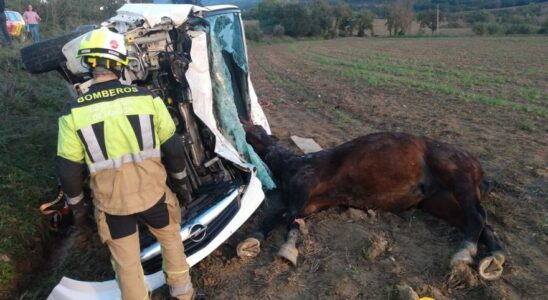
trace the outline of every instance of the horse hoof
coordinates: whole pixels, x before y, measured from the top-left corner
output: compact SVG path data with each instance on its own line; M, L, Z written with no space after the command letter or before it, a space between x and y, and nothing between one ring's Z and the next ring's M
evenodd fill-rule
M479 280L473 269L469 266L467 262L462 261L454 265L448 277L447 282L448 287L454 289L461 289L473 287L477 286L479 284Z
M299 232L303 235L308 235L309 231L307 226L304 220L305 219L296 219L295 222L299 224Z
M492 254L495 258L501 265L505 263L506 259L506 255L504 251L500 250L493 253Z
M254 238L247 238L247 239L239 243L236 250L237 252L237 256L243 259L248 258L253 258L257 257L260 252L260 242L258 239Z
M505 256L501 253L496 253L481 260L478 266L478 272L481 277L486 280L494 280L498 279L502 275L503 269L503 265L505 261Z
M290 262L293 266L297 266L298 251L296 247L291 245L283 244L277 254L278 256L283 258Z

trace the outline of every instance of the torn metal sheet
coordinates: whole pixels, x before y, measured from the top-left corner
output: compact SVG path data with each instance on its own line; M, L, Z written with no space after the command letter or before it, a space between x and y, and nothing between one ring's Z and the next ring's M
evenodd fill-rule
M323 150L323 149L320 145L316 143L314 139L310 138L305 138L294 135L290 137L293 142L306 154L308 153L317 152Z

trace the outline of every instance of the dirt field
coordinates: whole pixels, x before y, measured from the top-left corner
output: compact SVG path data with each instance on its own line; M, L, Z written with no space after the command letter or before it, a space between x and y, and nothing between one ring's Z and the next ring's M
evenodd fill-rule
M387 299L392 295L396 284L408 284L421 296L430 296L437 299L541 299L548 291L547 186L547 134L548 55L546 38L507 38L497 39L456 38L448 39L354 39L255 46L250 49L252 78L259 97L266 109L274 134L290 147L289 135L312 137L325 148L358 136L379 131L402 131L425 135L462 146L479 156L489 177L495 184L495 191L483 201L490 222L507 248L508 258L502 278L492 283L471 278L466 285L450 286L447 280L449 259L460 245L462 234L457 230L420 211L411 211L398 215L388 213L362 214L342 209L323 211L307 220L311 232L299 244L299 266L295 269L274 256L283 239L284 229L279 227L263 246L259 258L245 262L233 257L233 248L227 247L202 262L195 270L196 285L212 299ZM232 240L232 247L246 235L247 226ZM476 262L487 253L481 247Z
M414 210L399 214L333 209L321 212L306 220L311 232L297 244L300 252L298 267L294 268L275 256L284 238L284 226L277 228L262 246L262 252L257 259L241 260L235 256L235 246L251 232L261 215L238 231L233 238L192 270L194 285L206 299L390 299L394 294L396 284L408 284L422 297L427 296L437 299L542 299L547 294L548 260L547 162L548 130L548 38L469 38L347 39L252 46L249 50L252 78L259 98L268 116L274 134L286 145L297 151L288 139L290 135L313 137L322 147L330 147L358 136L379 131L403 131L431 137L458 145L476 154L482 162L488 179L494 181L495 191L483 201L489 221L507 248L507 261L502 279L492 282L480 281L474 270L471 277L459 284L448 281L450 257L457 251L463 237L459 231L424 213ZM58 243L51 246L55 257L27 279L27 288L19 291L18 299L43 299L63 275L78 279L107 279L113 276L106 251L95 237L59 248ZM154 300L169 299L165 288L154 293ZM476 262L487 254L481 247ZM269 195L269 203L276 202L276 195ZM89 249L101 249L90 256Z

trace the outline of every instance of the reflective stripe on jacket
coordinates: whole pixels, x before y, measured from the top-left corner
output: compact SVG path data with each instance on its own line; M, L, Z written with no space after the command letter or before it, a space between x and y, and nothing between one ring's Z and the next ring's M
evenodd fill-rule
M92 85L87 93L69 103L59 121L59 130L57 155L73 162L85 162L91 173L90 186L94 193L95 206L109 214L120 215L132 214L148 209L158 201L165 191L166 172L160 158L160 145L175 133L175 125L162 99L153 96L147 89L131 86L125 86L115 80Z

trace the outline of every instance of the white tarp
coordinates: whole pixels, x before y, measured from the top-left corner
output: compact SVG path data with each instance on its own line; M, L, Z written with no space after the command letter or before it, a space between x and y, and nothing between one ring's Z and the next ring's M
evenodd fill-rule
M191 91L194 112L214 134L216 138L215 148L215 152L224 158L241 166L243 163L237 151L218 129L213 110L213 93L208 56L207 39L206 33L201 31L189 31L188 33L192 39L192 44L191 53L192 61L189 65L189 67L185 74Z

